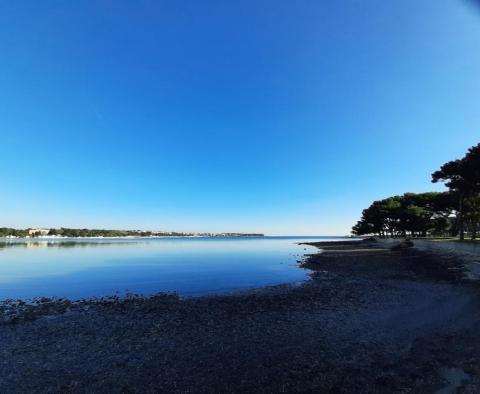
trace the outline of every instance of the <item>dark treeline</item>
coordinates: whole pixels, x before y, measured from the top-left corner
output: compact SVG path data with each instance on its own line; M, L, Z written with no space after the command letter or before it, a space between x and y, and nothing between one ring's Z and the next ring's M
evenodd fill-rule
M63 228L59 229L50 229L48 235L56 235L66 237L114 237L137 236L143 237L154 236L181 236L192 235L190 234L181 233L173 232L154 232L150 231L128 230L116 230L94 229L80 229Z
M71 238L82 237L123 237L132 236L139 237L162 236L197 236L220 237L257 237L264 236L264 234L258 233L189 233L177 232L155 231L129 230L88 229L59 228L59 229L52 228L47 230L41 229L18 229L3 227L0 230L0 237L17 237L21 238L28 237L32 238L46 235L50 236L73 237Z
M389 236L426 236L427 234L446 235L452 235L455 231L455 224L450 218L453 212L454 202L454 198L450 192L429 192L427 193L407 193L403 195L390 197L385 199L373 202L368 208L363 211L361 220L353 227L353 233L357 235L375 234L382 237Z
M374 202L362 212L362 217L352 229L352 233L356 235L377 235L382 237L391 236L425 236L429 235L442 236L458 236L462 241L468 234L472 239L476 239L480 222L480 143L468 150L463 158L445 163L440 169L432 174L432 182L444 182L449 191L444 192L409 193L399 196L395 196Z
M14 236L15 237L24 237L29 235L29 230L27 229L17 229L5 227L1 227L3 228L0 228L0 237Z
M190 236L194 234L190 233L170 232L145 231L135 230L117 230L95 229L76 229L70 228L50 229L46 235L31 229L17 229L4 227L0 229L0 237L6 237L10 236L19 237L27 237L25 236L35 237L40 235L44 235L68 237L114 237L137 236L145 237L152 236Z

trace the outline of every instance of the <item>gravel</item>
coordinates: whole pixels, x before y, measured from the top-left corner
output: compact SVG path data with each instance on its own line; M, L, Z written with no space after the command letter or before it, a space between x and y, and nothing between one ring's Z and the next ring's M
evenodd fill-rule
M10 300L0 304L0 393L106 393L136 393L171 392L175 393L250 392L275 393L281 392L388 393L432 393L451 385L443 371L462 370L469 379L455 386L455 391L480 392L479 342L476 338L480 328L480 294L477 284L463 279L461 264L451 256L444 257L407 248L398 250L383 249L379 254L379 244L364 243L320 244L325 253L310 256L301 264L312 270L311 279L301 286L283 285L234 294L181 299L174 294L162 294L149 298L135 297L72 301L56 299L38 299L28 303Z

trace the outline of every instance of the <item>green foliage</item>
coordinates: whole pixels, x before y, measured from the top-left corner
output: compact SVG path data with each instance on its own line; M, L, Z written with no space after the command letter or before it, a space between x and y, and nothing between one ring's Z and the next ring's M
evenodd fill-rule
M373 202L370 207L364 210L361 219L353 228L352 232L356 235L361 235L376 234L382 236L396 236L409 234L413 236L420 235L424 236L428 233L440 233L447 232L450 226L449 217L453 210L452 197L450 193L429 192L417 194L413 193L407 193L401 196L396 196Z
M445 184L456 197L457 203L457 219L460 237L463 241L466 231L470 233L474 240L477 234L480 220L480 143L476 146L469 148L467 152L463 158L445 163L440 169L432 174L432 182L445 182Z
M189 233L175 232L153 231L129 230L116 230L94 229L82 229L62 228L58 229L52 228L48 230L48 236L58 236L71 238L86 237L144 237L159 236L163 237L174 236L182 237L187 236L202 236L233 237L259 237L264 236L264 234L254 233L223 233L219 234L207 233ZM0 228L0 238L9 236L18 237L29 237L34 238L40 236L41 232L39 230L35 233L30 234L29 229L21 230L10 228Z
M186 234L175 233L167 232L154 232L150 231L130 230L116 230L94 229L81 229L62 228L58 229L52 229L49 231L49 235L56 235L66 237L118 237L135 236L139 237L162 236L188 235Z
M116 230L94 229L79 229L63 228L57 229L53 228L48 231L48 236L77 237L119 237L134 236L138 237L161 236L183 236L194 235L189 233L167 232L158 232L134 230ZM17 237L26 237L28 236L33 238L38 236L40 234L29 234L29 230L8 228L0 228L0 237L6 237L10 236Z
M12 228L2 227L4 228L0 228L0 237L14 236L15 237L24 237L28 235L28 230L21 230Z
M436 192L422 193L406 193L401 196L396 196L374 202L362 212L362 217L352 229L352 233L358 235L376 234L382 236L392 236L405 235L418 236L435 235L442 236L449 235L453 236L459 234L462 241L466 233L470 234L472 239L476 238L480 222L480 144L470 148L462 159L447 162L432 174L432 182L444 182L449 191L441 193Z

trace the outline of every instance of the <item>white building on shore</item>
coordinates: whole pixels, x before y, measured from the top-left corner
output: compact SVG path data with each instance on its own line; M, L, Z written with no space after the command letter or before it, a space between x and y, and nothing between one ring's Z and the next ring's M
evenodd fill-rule
M29 229L28 231L29 235L43 236L48 235L49 231L49 229L46 229L36 228L34 229Z

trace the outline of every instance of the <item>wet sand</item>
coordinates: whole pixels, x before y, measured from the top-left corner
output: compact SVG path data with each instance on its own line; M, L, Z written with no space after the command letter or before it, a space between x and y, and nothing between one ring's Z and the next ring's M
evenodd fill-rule
M310 256L302 264L312 272L311 279L303 284L268 287L245 293L185 299L180 299L174 295L161 295L147 299L138 298L72 302L43 299L35 305L7 301L0 305L0 393L50 392L129 392L275 392L393 393L480 392L480 290L475 282L464 280L460 262L453 257L421 252L411 248L396 250L377 242L316 243L324 252Z

